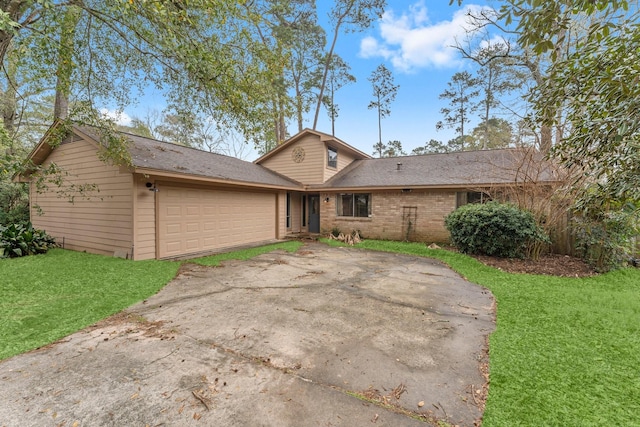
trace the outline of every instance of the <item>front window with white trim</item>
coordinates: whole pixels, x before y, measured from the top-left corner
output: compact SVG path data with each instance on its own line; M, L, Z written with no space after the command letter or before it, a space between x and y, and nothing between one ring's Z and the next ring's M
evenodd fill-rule
M337 195L337 201L336 205L337 209L337 215L344 217L367 217L371 216L371 194L367 193L345 193Z

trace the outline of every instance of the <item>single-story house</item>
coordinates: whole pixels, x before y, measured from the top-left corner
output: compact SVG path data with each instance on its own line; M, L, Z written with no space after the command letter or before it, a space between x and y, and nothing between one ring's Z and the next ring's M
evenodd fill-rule
M82 185L95 185L96 192L75 198L61 197L55 185L39 190L34 178L26 171L17 179L30 182L31 221L36 228L44 229L66 248L138 259L161 259L212 252L235 246L279 240L296 233L327 233L333 230L348 232L357 229L367 238L442 242L448 239L443 217L462 204L479 200L484 196L482 189L520 184L517 171L518 150L506 149L375 159L335 137L324 133L306 129L253 162L128 134L131 164L125 167L100 161L101 139L96 129L74 126L67 137L54 148L49 143L51 129L29 156L31 163L45 166L53 162L65 172L64 180L69 191ZM550 172L540 179L550 181L556 179Z

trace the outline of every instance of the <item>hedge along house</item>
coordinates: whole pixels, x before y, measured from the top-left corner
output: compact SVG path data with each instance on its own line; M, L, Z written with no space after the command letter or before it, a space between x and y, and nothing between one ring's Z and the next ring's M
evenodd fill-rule
M346 232L356 229L369 238L439 242L448 240L443 218L463 203L483 200L484 189L521 185L518 171L520 159L519 150L496 150L375 159L331 135L306 129L252 163L229 157L128 134L131 166L115 166L102 162L97 155L102 147L96 130L74 126L71 133L58 147L52 148L47 134L28 157L33 163L44 165L54 163L66 171L66 182L74 185L95 184L100 191L89 198L76 198L73 203L58 196L55 187L38 192L35 181L27 173L19 178L31 182L31 215L34 226L45 230L70 249L141 259L168 258L214 252L235 246L264 243L300 233L327 233L336 228ZM546 172L538 177L543 181L555 180L553 174Z

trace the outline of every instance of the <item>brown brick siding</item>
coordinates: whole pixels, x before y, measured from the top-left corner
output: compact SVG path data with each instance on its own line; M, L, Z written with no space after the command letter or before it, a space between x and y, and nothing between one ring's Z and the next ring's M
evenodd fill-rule
M444 225L444 218L456 208L456 192L451 190L433 191L425 191L415 190L404 193L400 190L384 192L373 192L371 198L372 207L370 218L354 218L336 217L336 193L321 193L321 233L327 233L336 228L343 232L349 232L356 229L360 230L362 237L377 239L423 241L428 242L446 242L449 238L449 234Z

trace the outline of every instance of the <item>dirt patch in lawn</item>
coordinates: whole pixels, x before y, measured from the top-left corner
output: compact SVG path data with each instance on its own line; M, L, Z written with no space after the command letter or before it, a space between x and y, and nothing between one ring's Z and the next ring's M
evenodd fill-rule
M566 277L588 277L597 274L594 269L579 258L564 255L552 254L542 255L538 261L527 259L509 259L478 255L473 256L478 260L486 265L488 265L510 273L522 273L548 275Z

